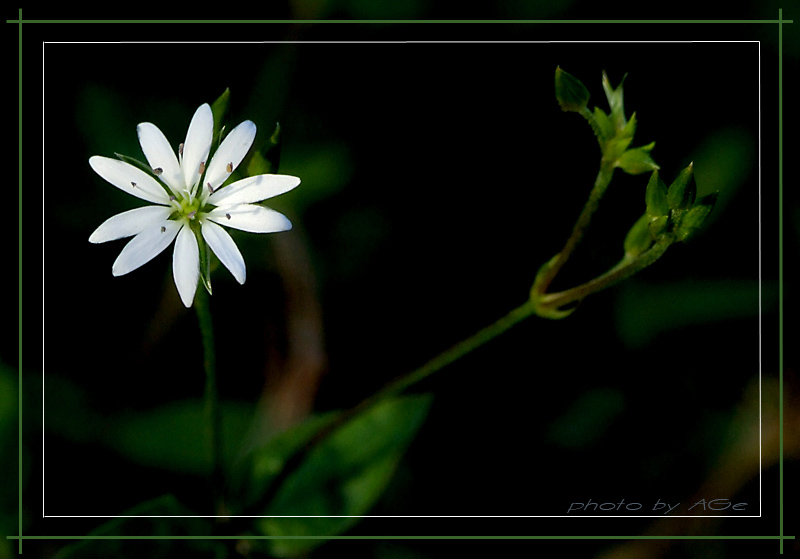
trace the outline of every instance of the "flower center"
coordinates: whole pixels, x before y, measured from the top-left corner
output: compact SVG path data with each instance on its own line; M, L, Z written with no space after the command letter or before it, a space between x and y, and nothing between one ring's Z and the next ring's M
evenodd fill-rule
M201 207L201 199L191 196L187 193L186 195L173 201L173 203L176 207L179 219L187 218L192 220L195 219L197 214Z

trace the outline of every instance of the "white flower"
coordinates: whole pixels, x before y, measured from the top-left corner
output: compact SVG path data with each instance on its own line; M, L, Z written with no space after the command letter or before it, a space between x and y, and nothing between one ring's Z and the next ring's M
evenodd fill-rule
M255 138L256 126L252 121L244 121L227 134L209 162L213 131L213 118L210 105L204 104L196 110L189 126L185 141L179 148L177 157L163 133L152 123L138 124L137 131L141 147L149 165L153 170L152 174L122 160L99 156L89 158L90 167L104 179L121 190L154 204L123 212L105 221L89 237L89 242L98 243L133 236L111 267L114 277L127 274L149 261L164 250L175 240L173 256L173 275L182 302L189 308L192 304L200 276L200 243L206 243L241 285L245 282L246 271L244 259L230 235L221 225L255 233L268 233L291 230L291 223L284 215L256 203L291 190L301 182L299 178L285 175L265 174L253 176L222 186L246 155Z

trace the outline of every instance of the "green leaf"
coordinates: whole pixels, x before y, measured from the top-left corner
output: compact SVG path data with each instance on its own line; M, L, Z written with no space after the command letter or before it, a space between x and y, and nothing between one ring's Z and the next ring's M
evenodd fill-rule
M615 320L620 339L626 346L638 348L657 341L661 334L687 327L695 328L698 336L715 336L714 324L723 324L727 321L760 316L761 312L775 312L780 303L777 283L764 282L763 287L758 280L702 280L699 276L684 282L668 282L662 281L651 283L635 279L624 282L616 292L617 300L614 306ZM699 344L706 344L702 338L694 341Z
M413 395L389 400L378 404L338 429L311 451L307 458L286 481L263 514L274 517L259 519L255 524L266 536L328 536L342 533L354 525L360 516L365 515L378 499L389 482L401 457L425 419L431 402L430 395ZM272 554L283 557L300 553L321 544L324 540L277 540L270 540ZM277 517L281 515L289 515L295 518Z
M234 476L231 480L235 499L239 508L247 508L255 505L267 491L280 473L289 459L323 428L327 426L337 415L336 411L322 415L313 416L285 431L271 437L260 446L252 450L246 458L244 467L239 468L234 472Z
M659 167L649 155L650 151L655 147L655 141L647 145L627 150L618 159L616 165L629 174L639 174L659 169Z
M230 92L229 88L227 88L211 105L214 126L212 139L213 145L218 145L222 138L221 137L223 131L224 123L229 108Z
M562 447L576 450L600 444L602 438L623 412L625 408L625 399L623 393L617 389L600 387L590 390L580 395L549 427L546 432L547 441Z
M667 186L660 178L658 170L654 170L646 188L645 198L647 214L652 218L657 218L663 216L669 216L670 208L667 198Z
M625 258L631 259L637 257L651 247L654 241L649 229L649 224L651 219L646 213L636 221L627 234L624 241Z
M667 197L670 208L674 210L682 210L687 209L694 203L696 195L696 186L693 177L693 163L690 163L678 176L670 186L668 190Z
M586 107L590 96L589 92L582 82L570 74L557 67L555 74L555 94L562 111L575 112L582 112Z
M152 409L105 419L105 443L123 456L140 464L186 474L207 475L211 469L211 458L208 444L207 419L203 401L198 399L174 402ZM251 406L230 402L221 402L221 409L225 458L233 456L252 419L253 410Z
M700 229L708 216L715 206L718 194L715 192L704 197L680 216L680 223L676 230L676 239L679 241L686 241Z

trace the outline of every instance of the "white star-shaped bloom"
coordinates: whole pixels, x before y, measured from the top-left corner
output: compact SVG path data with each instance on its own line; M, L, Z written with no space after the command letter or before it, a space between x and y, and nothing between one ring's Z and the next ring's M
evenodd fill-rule
M102 178L123 191L154 204L119 213L102 223L89 237L89 242L98 243L134 236L123 249L112 266L112 275L119 276L135 270L166 249L174 239L173 264L174 280L182 302L191 307L200 277L200 243L206 243L240 284L245 283L246 271L244 259L229 233L220 225L254 233L268 233L290 230L291 222L282 214L257 203L295 188L300 182L299 178L287 175L265 174L248 177L222 186L245 157L255 139L256 127L252 121L244 121L227 134L209 161L213 132L213 115L209 104L203 104L196 111L189 126L185 141L179 148L177 157L163 133L152 123L140 123L137 128L140 145L153 173L149 173L126 161L100 156L90 157L89 164Z

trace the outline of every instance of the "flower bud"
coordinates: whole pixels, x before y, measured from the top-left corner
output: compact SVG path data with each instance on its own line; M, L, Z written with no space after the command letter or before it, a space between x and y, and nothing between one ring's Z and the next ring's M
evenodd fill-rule
M622 86L625 79L625 75L617 87L613 89L605 72L603 72L602 83L609 105L611 112L611 118L617 130L622 130L626 125L626 119L624 113L623 90Z
M687 209L694 203L696 196L696 186L692 176L693 168L693 162L689 166L682 171L668 189L667 198L670 208L674 210L683 210Z
M575 77L557 67L555 75L555 90L556 98L562 110L569 112L581 112L586 108L590 95L586 87Z
M654 170L651 176L646 189L645 197L647 213L651 218L656 218L669 215L670 209L667 199L667 188L665 184L660 178L657 170Z
M624 241L625 258L635 258L647 250L654 243L648 226L651 219L646 213L638 219L628 232Z
M678 241L686 241L699 230L713 209L719 193L715 192L704 197L690 208L684 212L680 219L680 223L676 230L675 234Z

